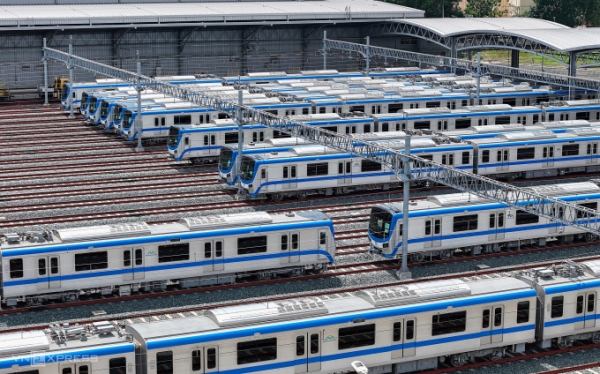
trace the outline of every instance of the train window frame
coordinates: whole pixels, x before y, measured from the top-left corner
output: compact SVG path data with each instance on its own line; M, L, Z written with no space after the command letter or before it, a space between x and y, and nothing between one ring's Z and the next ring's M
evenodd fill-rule
M451 334L466 331L467 311L459 311L447 313L440 314L436 314L432 316L432 328L431 335L435 336Z
M132 260L131 251L132 250L128 249L124 251L123 252L123 266L126 267L131 267Z
M461 153L461 161L463 165L466 165L470 163L470 152L466 151Z
M492 213L490 214L489 215L489 228L495 228L496 213Z
M311 354L315 354L319 353L320 348L319 345L319 334L317 333L312 333L310 337L310 352Z
M589 111L585 111L583 112L576 112L575 115L575 120L590 120L590 113Z
M535 147L526 147L522 148L517 148L517 160L534 159L535 157Z
M488 150L483 150L482 153L482 163L489 163L490 161L490 151Z
M281 236L280 244L282 252L283 251L287 251L289 247L288 244L288 235L286 234L282 235Z
M304 115L308 115L309 113L309 108L303 108L302 110L302 114Z
M515 216L515 225L523 225L528 224L539 223L539 216L524 211L518 210L517 209Z
M327 243L327 236L325 232L320 232L319 235L319 241L320 245L326 245Z
M388 132L389 130L389 122L383 122L381 125L381 132Z
M498 307L494 308L494 327L498 327L502 326L503 316L503 308L501 307Z
M142 249L138 249L140 248L134 250L134 258L135 264L136 266L144 264L143 263L143 253Z
M189 261L190 257L190 247L189 243L178 243L174 244L158 245L158 262L163 263L185 261Z
M315 163L307 164L306 169L307 167L306 175L309 176L316 176L327 175L329 174L328 170L329 164L326 162L318 162L320 163Z
M237 341L236 347L237 365L243 365L260 362L271 361L277 359L277 338L273 337L272 338L260 339L238 342Z
M292 250L296 250L299 249L300 238L298 233L295 233L291 234L291 246Z
M393 330L392 341L397 342L401 340L401 336L402 324L401 322L395 322L393 325Z
M299 356L304 356L305 354L306 348L305 339L306 339L304 335L300 335L296 337L296 355Z
M585 299L583 294L579 295L577 295L576 300L576 314L582 314L584 309L584 301Z
M108 251L99 251L97 252L93 252L81 253L75 254L74 259L75 272L91 271L108 268Z
M424 232L426 236L431 235L431 230L432 226L431 223L431 219L430 221L429 219L425 221Z
M47 269L46 269L47 267L46 258L42 258L38 259L38 273L41 277L42 276L46 275Z
M369 124L364 124L363 127L363 132L366 133L370 133L371 131L371 125Z
M577 206L586 208L594 210L598 210L598 203L596 202L589 202L591 203L587 203L577 204ZM577 218L584 218L584 212L578 211L577 212Z
M471 127L471 119L469 118L463 118L459 119L456 119L455 122L455 128L456 130L461 129L465 129Z
M431 128L431 124L430 121L415 121L413 124L413 128L416 130L421 130L425 129L429 130Z
M596 300L595 293L592 292L587 295L587 312L594 312L595 310L595 304Z
M388 106L388 113L396 113L399 111L404 109L404 104L402 103L390 103Z
M173 355L173 351L161 351L156 353L156 374L174 374ZM161 363L162 364L167 366L164 368L160 368ZM159 355L163 356L159 361Z
M215 369L217 365L217 353L216 348L208 348L206 352L206 368L209 369Z
M441 102L439 101L435 101L429 102L429 101L425 103L425 108L440 108L441 106Z
M491 310L489 309L484 309L482 312L482 328L484 328L486 329L490 327L491 317Z
M538 122L539 122L539 116L538 114L534 114L533 117L533 122L534 124Z
M192 356L191 363L191 369L193 372L202 370L201 369L201 351L199 350L193 350L191 356Z
M126 357L117 357L109 359L109 374L126 374L127 370L127 361Z
M405 340L410 340L414 339L415 329L415 321L411 319L411 320L406 321L405 326Z
M223 242L219 240L220 241L215 241L214 246L215 244L215 258L221 258L223 255Z
M224 135L224 143L227 144L237 144L239 139L238 133L237 131L235 132L226 132Z
M59 264L58 257L51 257L50 260L50 273L53 274L58 274L59 272Z
M478 226L478 214L471 214L469 215L464 215L453 217L453 232L457 232L470 231L477 230Z
M266 169L265 170L264 168L260 170L261 174L261 179L266 179L266 174L267 176Z
M551 318L559 318L563 317L564 313L564 296L554 296L556 297L552 297L550 306Z
M361 159L361 172L365 172L380 171L382 170L382 164L380 163L365 159Z
M204 258L212 258L212 242L208 241L204 243Z
M9 260L9 266L10 278L13 279L23 278L24 276L24 266L23 259L21 258L15 258L17 259L13 259Z
M498 228L504 227L504 213L499 213L498 216Z
M510 116L497 116L499 117L495 117L494 123L497 125L511 124L511 120Z
M338 350L344 350L368 346L374 345L376 340L376 324L361 324L353 326L338 328ZM362 340L357 340L361 338L362 336Z
M190 115L176 115L173 117L174 125L191 125L192 123L192 116Z
M244 255L258 253L263 253L267 252L267 243L268 243L266 234L261 236L241 237L237 239L237 251L238 255Z
M575 156L580 154L580 144L576 143L574 144L566 144L562 145L561 153L563 157L568 156Z

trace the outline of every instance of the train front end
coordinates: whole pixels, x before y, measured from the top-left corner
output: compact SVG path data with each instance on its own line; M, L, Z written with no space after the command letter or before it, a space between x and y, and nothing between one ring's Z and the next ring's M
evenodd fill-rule
M368 234L371 250L377 253L381 254L385 257L392 257L394 249L397 244L393 237L401 237L401 233L395 233L393 228L398 219L402 219L401 214L398 218L398 214L393 213L387 205L376 205L372 208L369 221Z
M223 183L232 186L238 181L237 171L235 167L236 158L238 154L237 147L223 146L220 150L218 165L219 174L218 183Z
M176 161L181 161L183 156L182 151L183 150L181 146L182 139L181 134L182 129L178 126L170 126L167 142L169 158L174 159Z

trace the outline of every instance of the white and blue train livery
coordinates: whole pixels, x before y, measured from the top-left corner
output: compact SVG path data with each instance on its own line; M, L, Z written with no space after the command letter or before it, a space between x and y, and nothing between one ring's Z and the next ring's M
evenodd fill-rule
M167 143L168 147L169 157L177 161L189 160L195 164L199 164L211 161L217 161L221 147L235 144L237 147L239 136L239 127L233 119L217 119L205 124L191 125L179 125L171 126ZM273 137L274 130L265 125L255 124L255 125L242 125L242 140L244 144L256 142L262 142Z
M600 121L600 102L596 99L594 100L576 100L550 103L546 105L542 106L542 108L544 115L544 121L562 121L577 120Z
M586 234L575 228L513 208L504 204L492 202L469 194L462 193L432 196L424 200L411 201L409 208L410 227L408 241L408 259L417 262L433 257L450 258L457 250L474 254L498 252L503 248L517 248L521 245L532 244L545 245L547 241L556 239L566 242L577 240L594 240L595 236ZM395 258L402 254L403 216L402 203L387 203L373 206L370 217L368 233L372 249L387 258ZM530 191L597 210L600 199L599 181L561 184L547 186L527 187Z
M335 255L335 240L332 222L325 214L315 211L294 213L278 214L255 212L226 215L184 218L174 223L150 225L143 222L56 230L44 232L6 235L0 244L2 259L2 302L12 306L22 301L30 305L39 304L47 300L76 300L80 295L93 293L126 295L139 290L165 289L170 284L184 288L223 283L233 283L238 278L254 275L265 278L278 274L300 274L306 271L322 272L333 262Z

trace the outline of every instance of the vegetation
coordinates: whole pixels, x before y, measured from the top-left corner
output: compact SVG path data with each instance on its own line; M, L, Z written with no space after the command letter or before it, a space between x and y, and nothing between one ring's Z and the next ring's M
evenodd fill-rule
M458 7L459 0L386 0L389 2L425 11L425 17L429 18L450 17L463 17L464 14Z
M495 17L499 15L497 8L500 4L500 0L468 0L467 7L465 10L465 13L473 16L474 17Z
M572 27L582 26L591 27L600 25L600 0L535 0L535 5L531 11L531 16L552 21Z

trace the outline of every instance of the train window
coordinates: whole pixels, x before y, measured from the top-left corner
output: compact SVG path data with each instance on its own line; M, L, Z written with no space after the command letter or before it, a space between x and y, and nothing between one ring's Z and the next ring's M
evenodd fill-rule
M320 232L320 245L326 245L326 233L324 232Z
M266 179L266 169L261 169L261 177L262 179Z
M465 331L466 327L466 319L467 311L462 311L460 312L455 312L436 315L432 315L432 336L435 336Z
M389 104L388 109L388 113L396 113L404 108L404 107L402 103L392 103L394 104Z
M562 156L568 156L579 155L579 144L564 144L562 148Z
M242 255L256 253L261 253L267 251L267 236L255 236L257 237L238 238L238 255Z
M216 368L217 362L216 349L214 348L209 348L208 350L207 348L206 365L207 369L212 369Z
M315 354L319 352L319 334L311 334L310 339L310 352L311 354Z
M316 114L317 113L316 108L317 107L312 107L312 114Z
M312 164L307 164L307 176L309 176L328 175L328 163L316 163Z
M319 109L319 113L326 113L326 108L324 107L320 107Z
M156 118L155 117L154 122L155 127L158 127L159 125L159 120L160 119Z
M539 116L540 115L537 114L533 115L533 122L535 125L535 123L539 122Z
M435 101L437 102L426 102L426 108L437 108L441 107L441 102L439 102Z
M189 260L189 243L180 243L178 244L162 245L158 247L158 259L159 263L181 261L185 261Z
M495 226L495 214L490 214L489 217L489 228L494 228Z
M142 249L136 249L135 252L135 265L142 265L143 261L143 253Z
M116 357L109 360L108 361L108 374L125 374L127 371L127 359L124 357Z
M434 219L434 234L440 234L441 230L441 221L440 219L436 219L435 221Z
M211 258L212 256L212 243L210 242L206 242L204 245L204 257L207 258Z
M82 365L78 367L78 374L89 374L89 366L87 365Z
M282 235L281 238L281 250L283 251L287 251L288 249L288 236L286 235Z
M468 106L468 101L466 100L462 100L461 105L463 107Z
M123 265L126 267L130 267L131 265L131 251L129 250L125 250L123 253Z
M425 223L425 235L431 235L431 220L427 220Z
M401 322L397 322L393 324L393 342L400 341L401 337Z
M516 320L517 324L529 322L529 316L530 312L529 310L530 306L530 302L528 301L522 301L524 302L519 302L517 305L517 318Z
M263 142L264 140L264 133L265 132L261 131L259 133L259 141Z
M106 250L102 252L95 252L79 254L75 254L75 271L88 271L108 268L108 254Z
M593 202L591 203L587 203L577 204L578 206L594 210L597 210L597 202ZM584 212L578 211L577 214L577 218L584 218Z
M583 313L584 305L584 296L582 295L578 295L576 301L576 314L580 314Z
M455 122L455 129L465 129L471 127L471 119L457 119Z
M521 148L517 149L517 160L530 159L534 159L535 157L535 147L529 147L525 148Z
M495 327L502 326L502 308L498 308L494 309L494 325Z
M596 112L596 120L600 120L600 111L598 112Z
M292 249L298 249L299 245L299 235L297 234L293 234L291 235Z
M430 129L430 121L415 121L413 126L415 130L424 129Z
M187 137L184 138L184 143L185 145L189 145L189 138Z
M330 131L334 133L337 133L337 126L322 126L324 127L320 127L324 130Z
M414 337L414 324L415 324L414 320L410 320L406 322L405 327L406 336L405 337L406 340L412 340Z
M539 216L522 211L518 210L516 213L516 217L515 224L518 225L537 223L539 222Z
M201 369L201 351L199 350L195 350L193 351L192 352L192 371L200 371Z
M277 338L271 338L267 339L255 340L244 342L237 342L237 364L242 365L251 363L275 360L277 357Z
M548 115L548 121L554 121L555 116L554 113L552 113Z
M511 106L516 106L516 98L504 98L502 103L505 104L507 104Z
M485 150L483 151L482 152L482 163L489 163L490 161L490 152L489 150Z
M223 246L222 241L219 241L215 242L215 257L218 258L222 257L223 253Z
M343 328L340 328L338 334L338 349L340 350L360 347L374 345L375 343L375 324L370 324L368 325L362 325Z
M288 178L288 167L286 166L287 167L283 167L283 178Z
M465 231L476 230L478 225L478 214L468 215L464 216L454 217L453 228L453 232Z
M238 132L227 132L229 133L225 133L225 144L237 144L238 142Z
M498 216L498 227L503 227L504 225L504 213L499 213Z
M72 374L72 368L63 368L62 370L62 374Z
M338 174L343 174L344 172L344 162L339 162L338 165Z
M371 125L369 124L365 124L363 127L363 132L366 133L370 133L371 131Z
M485 309L484 311L483 309L482 320L482 328L489 328L490 324L490 311L489 309Z
M562 296L556 296L558 297L553 297L551 300L551 318L558 318L563 316L564 297Z
M174 125L181 125L188 124L192 124L192 119L191 115L178 115L174 116Z
M384 122L383 124L382 122L382 127L381 131L384 132L388 132L389 130L389 124L388 122Z
M453 165L454 163L454 156L453 154L450 154L446 155L442 155L442 164L447 165Z
M58 274L59 270L58 259L57 257L52 257L50 260L50 273L53 274Z
M157 364L156 373L159 374L173 374L173 355L172 351L163 351L161 352L157 352L156 357L156 366Z
M301 335L303 336L297 336L296 341L296 352L297 356L303 356L305 353L305 336Z
M290 176L292 178L296 178L296 166L291 166L291 170L289 171L291 171Z
M204 137L204 143L205 147L207 145L209 145L209 137L210 136L206 135Z
M253 142L257 142L258 141L258 137L257 132L253 132L252 135L252 140Z
M382 165L379 163L364 159L363 158L361 165L361 172L379 171L382 170Z
M592 144L588 144L587 147L587 154L597 154L598 150L598 143L594 143Z
M495 124L499 125L506 124L510 124L511 121L510 116L500 116L495 118Z
M380 114L381 112L381 105L378 105L377 108L377 114Z
M23 267L23 259L12 259L9 261L10 273L10 277L13 278L22 278L24 274Z
M44 258L42 258L38 260L38 271L39 275L46 275L46 259Z
M587 312L593 312L595 308L595 294L591 293L589 295L588 293L587 308Z
M309 113L309 108L303 108L302 110L302 114L304 115L308 115Z
M462 152L462 164L465 165L470 163L470 153L468 152Z

